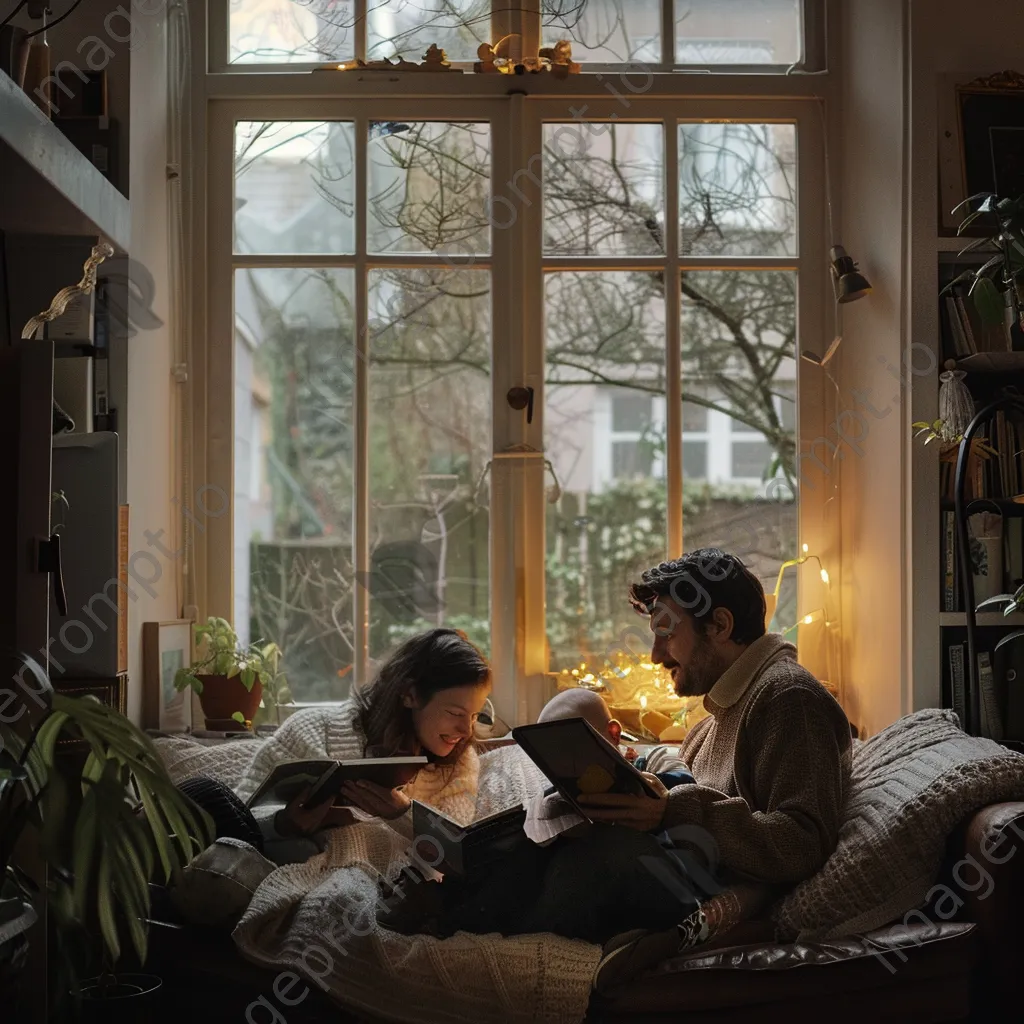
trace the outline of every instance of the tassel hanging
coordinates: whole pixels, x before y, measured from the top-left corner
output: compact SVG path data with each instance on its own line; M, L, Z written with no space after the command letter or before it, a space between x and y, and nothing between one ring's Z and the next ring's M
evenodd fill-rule
M970 393L963 381L966 375L963 370L951 369L940 373L939 406L939 419L941 420L940 437L944 442L955 442L961 437L968 427L975 414L974 404Z

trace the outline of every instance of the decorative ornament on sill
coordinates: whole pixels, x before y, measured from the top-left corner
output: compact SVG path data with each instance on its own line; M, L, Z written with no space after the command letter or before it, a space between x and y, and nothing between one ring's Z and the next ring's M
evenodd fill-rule
M421 63L409 62L399 55L393 60L386 58L371 61L355 60L322 66L315 69L317 71L352 71L425 72L429 73L444 72L462 73L456 68L452 67L445 50L432 43L424 54Z
M562 39L552 47L540 49L536 57L514 57L508 54L512 40L521 41L521 36L514 33L505 36L494 44L482 43L476 53L479 59L473 66L474 74L495 74L518 75L548 73L554 78L563 79L572 74L580 74L581 65L572 60L571 42Z
M964 382L965 372L956 368L956 362L949 360L944 364L945 368L940 375L940 385L938 398L940 427L938 433L941 440L946 443L957 442L963 436L975 414L975 409L972 397Z

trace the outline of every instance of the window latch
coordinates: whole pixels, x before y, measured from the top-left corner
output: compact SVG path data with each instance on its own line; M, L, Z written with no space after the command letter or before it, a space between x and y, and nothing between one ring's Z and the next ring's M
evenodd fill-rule
M514 409L521 410L525 408L527 412L527 424L532 423L534 404L534 387L513 386L507 393L506 399L510 407Z

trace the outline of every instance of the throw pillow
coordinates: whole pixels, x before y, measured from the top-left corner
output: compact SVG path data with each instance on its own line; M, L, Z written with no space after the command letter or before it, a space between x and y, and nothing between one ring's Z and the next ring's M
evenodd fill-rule
M1024 757L989 739L971 737L961 730L957 716L950 710L927 709L906 716L857 747L853 759L851 789L846 801L837 849L818 873L793 889L773 910L781 937L804 940L841 937L885 926L923 904L939 870L948 837L963 818L990 803L1024 798Z

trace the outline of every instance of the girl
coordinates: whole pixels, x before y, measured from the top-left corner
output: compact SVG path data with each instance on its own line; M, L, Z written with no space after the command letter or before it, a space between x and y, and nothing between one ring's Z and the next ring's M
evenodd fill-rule
M411 806L413 798L430 805L460 824L470 824L475 814L479 764L472 740L476 722L486 703L492 681L489 665L478 649L458 630L438 628L410 638L385 662L372 684L341 705L303 710L291 716L253 757L236 792L244 801L277 763L289 760L425 755L429 762L405 785L391 791L370 782L346 783L342 791L346 799L364 813L385 820L402 835L412 839ZM277 861L305 859L317 850L308 843L282 842L310 837L319 830L350 823L355 818L348 809L329 802L319 807L305 807L302 794L281 811L256 811L268 856Z

